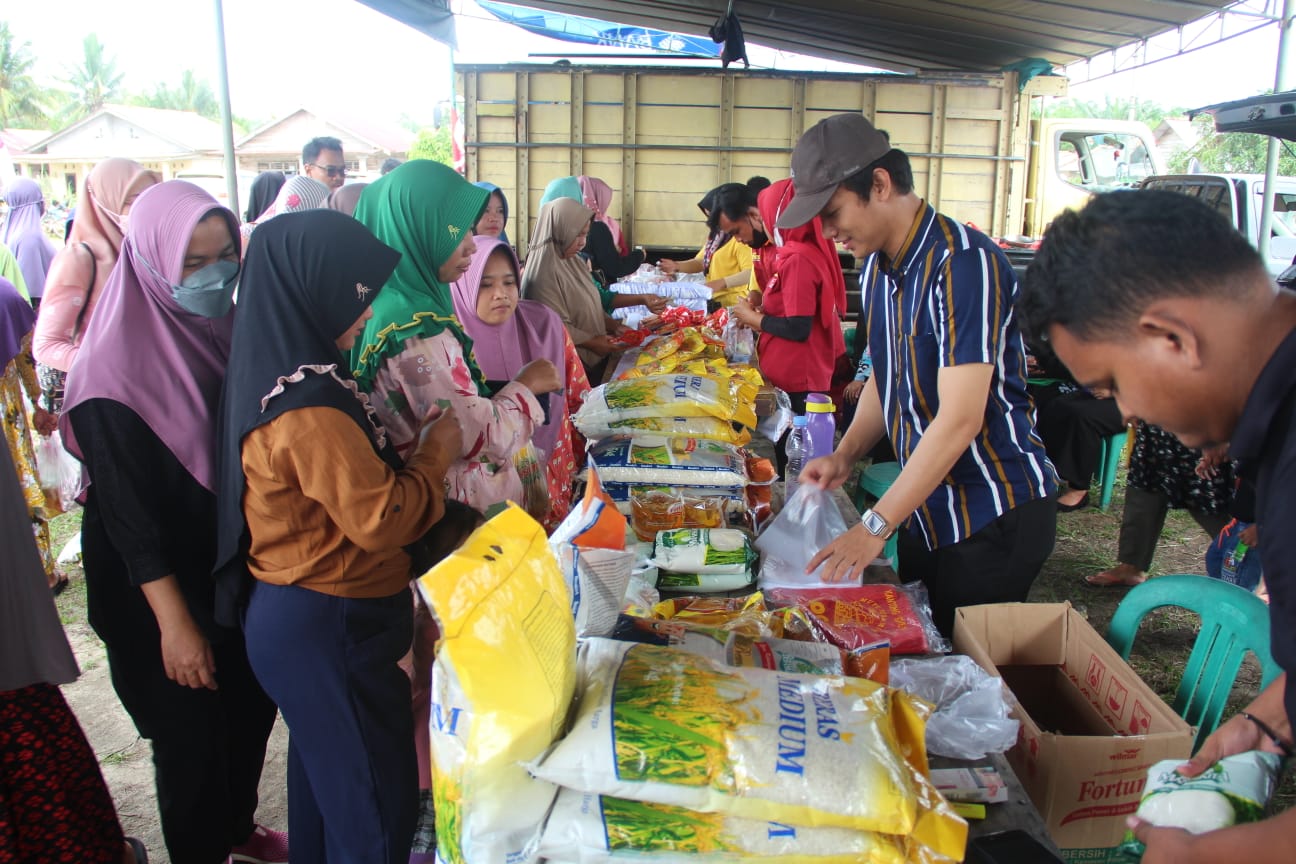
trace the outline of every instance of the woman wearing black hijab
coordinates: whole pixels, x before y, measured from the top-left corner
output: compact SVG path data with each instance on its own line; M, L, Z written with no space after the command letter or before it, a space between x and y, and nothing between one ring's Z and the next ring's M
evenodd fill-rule
M418 798L409 680L398 664L412 640L411 560L402 548L421 538L444 514L444 472L463 446L452 410L425 426L418 445L403 468L348 369L345 355L371 315L372 302L400 258L355 220L328 209L290 214L271 220L254 232L245 263L220 420L219 544L217 574L227 614L246 596L245 628L249 659L260 683L280 708L290 732L288 768L289 824L294 860L406 864L413 836Z
M286 181L286 177L281 171L265 171L257 175L250 188L248 206L244 216L244 224L251 224L256 222L275 200L280 190Z

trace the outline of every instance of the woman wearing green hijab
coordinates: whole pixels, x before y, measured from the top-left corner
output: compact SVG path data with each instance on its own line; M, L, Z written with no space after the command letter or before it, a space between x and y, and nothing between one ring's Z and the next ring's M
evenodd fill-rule
M448 284L465 273L475 252L472 231L491 193L468 183L448 166L427 160L410 160L367 187L361 195L354 216L380 240L401 253L401 260L372 306L373 314L350 356L356 380L367 393L401 458L413 451L425 422L452 406L462 426L464 449L447 473L448 496L484 512L508 500L523 501L523 486L512 458L530 441L534 428L545 421L537 397L561 389L560 374L549 360L537 360L524 367L512 381L504 382L493 396L472 355L472 342L456 318Z

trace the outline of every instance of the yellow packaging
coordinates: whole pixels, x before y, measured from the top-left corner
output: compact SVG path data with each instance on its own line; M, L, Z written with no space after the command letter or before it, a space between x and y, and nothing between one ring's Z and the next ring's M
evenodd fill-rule
M541 756L561 734L575 686L575 631L570 595L541 525L513 504L471 535L465 545L418 580L418 588L440 624L441 636L433 669L430 735L439 860L452 864L485 864L506 861L522 864L536 860L545 817L558 791L552 784L532 778L522 765Z
M573 419L578 429L595 428L614 422L650 417L712 416L724 421L733 421L754 429L757 424L755 405L757 387L739 378L718 379L695 375L673 374L609 382L592 390Z
M966 846L966 823L954 814L927 777L923 727L929 708L903 693L862 679L729 667L679 648L589 639L582 645L580 667L582 696L571 732L534 768L537 775L580 792L809 828L825 827L877 832L907 838L907 843L959 861Z

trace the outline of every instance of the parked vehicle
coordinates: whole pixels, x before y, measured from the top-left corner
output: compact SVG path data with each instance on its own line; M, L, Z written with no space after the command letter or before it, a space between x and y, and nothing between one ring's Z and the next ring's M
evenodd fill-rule
M1152 176L1146 179L1140 188L1181 192L1198 198L1220 211L1257 249L1264 193L1264 176L1236 174L1188 174ZM1296 177L1278 177L1276 183L1274 215L1266 265L1272 275L1276 276L1291 265L1296 254Z

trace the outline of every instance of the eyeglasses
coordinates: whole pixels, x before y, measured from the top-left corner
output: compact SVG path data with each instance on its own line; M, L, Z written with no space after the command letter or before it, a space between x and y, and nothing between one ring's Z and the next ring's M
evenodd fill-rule
M315 167L325 171L329 178L340 177L345 177L347 173L345 166L324 165L316 163L307 163L306 167Z

